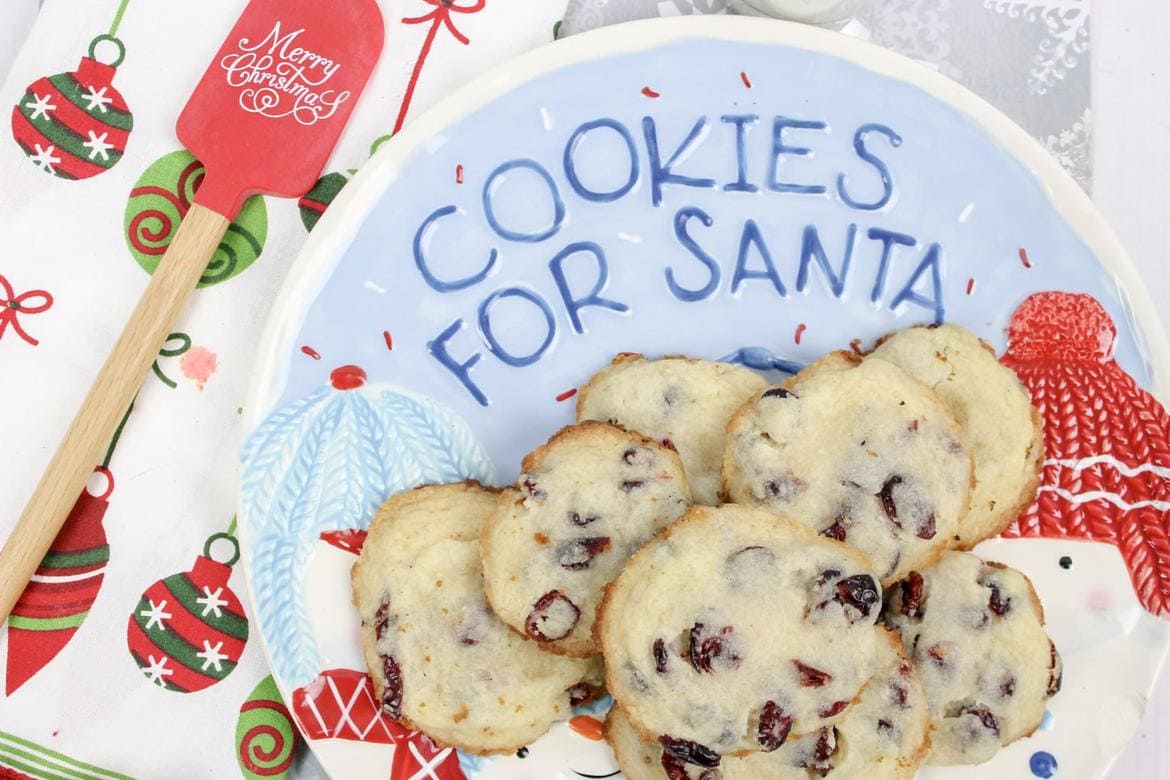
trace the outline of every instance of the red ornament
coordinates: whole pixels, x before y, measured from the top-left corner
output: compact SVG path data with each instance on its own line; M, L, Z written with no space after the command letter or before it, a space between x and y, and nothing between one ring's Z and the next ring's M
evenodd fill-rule
M43 171L65 179L82 179L91 177L111 168L122 158L133 124L133 118L122 95L113 87L112 79L125 54L121 42L109 35L98 37L91 43L88 56L82 58L77 70L40 78L28 86L12 111L12 130L14 138L26 155ZM114 42L118 48L118 58L110 65L95 59L95 48L102 40Z
M322 672L309 684L293 691L292 709L303 732L308 739L338 739L382 743L395 743L400 739L404 739L412 732L385 716L375 698L369 674L347 669L330 669Z
M227 534L215 534L205 543L204 554L197 557L192 570L172 575L156 582L145 591L128 620L127 640L130 653L150 682L168 690L187 693L204 689L227 677L238 664L248 637L248 623L240 601L228 586L232 566L240 556L234 537ZM219 539L230 540L234 549L232 557L225 563L210 558L212 544Z
M9 619L6 682L6 693L10 695L54 658L72 638L85 619L101 587L109 557L109 549L102 523L114 485L112 474L100 466L96 471L105 477L106 487L101 493L92 493L85 488L47 554L17 602Z
M1157 616L1170 616L1170 417L1160 403L1120 368L1112 356L1117 330L1112 318L1095 298L1086 294L1046 292L1032 295L1017 309L1010 324L1008 348L1001 361L1019 374L1044 418L1046 457L1038 500L1002 535L1009 537L1076 537L1115 544L1121 550L1141 605Z

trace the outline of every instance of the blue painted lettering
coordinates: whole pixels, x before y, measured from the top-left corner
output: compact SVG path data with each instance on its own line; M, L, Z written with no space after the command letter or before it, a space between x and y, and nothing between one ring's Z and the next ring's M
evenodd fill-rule
M706 267L708 274L708 283L700 289L689 289L682 286L677 282L673 267L668 267L665 272L668 289L679 301L692 302L706 299L716 291L720 282L721 272L717 261L690 236L687 230L688 222L693 218L699 219L705 226L710 227L714 224L712 217L698 207L684 207L677 212L674 219L674 234L679 243Z
M877 172L882 182L882 194L877 200L868 203L854 198L849 194L846 185L846 177L844 173L839 174L837 182L838 193L843 201L852 208L863 210L877 210L887 205L894 193L894 185L888 166L866 147L866 136L873 131L885 135L892 147L897 148L902 144L902 137L887 126L875 123L861 125L854 135L853 146L858 157L871 165Z
M707 132L708 120L702 115L695 123L685 138L669 157L664 165L661 161L656 126L652 117L646 116L642 120L643 133L647 147L652 199L652 205L659 206L662 201L662 186L667 183L693 187L710 188L715 186L714 179L692 177L674 173L671 168L693 152L693 147L698 145Z
M744 224L739 247L735 269L731 284L731 293L736 293L742 282L748 279L766 279L770 280L778 293L782 296L786 296L786 289L776 269L770 252L759 231L757 224L749 218ZM747 263L750 246L755 247L763 262L764 266L763 270L748 270Z
M604 290L608 280L608 269L606 257L601 247L593 242L584 241L570 244L560 251L550 262L549 267L565 305L573 328L579 334L583 334L585 330L581 322L579 312L586 307L591 306L604 308L619 312L625 312L630 309L626 304L601 297L600 293ZM587 254L593 256L596 269L596 279L589 293L582 298L575 298L571 290L563 267L566 259L576 254Z
M810 148L799 146L789 146L784 143L785 130L792 129L823 131L827 130L827 124L822 121L799 120L778 116L773 121L772 152L769 166L768 187L774 191L807 194L824 194L828 189L824 186L783 182L779 180L779 171L782 155L788 155L805 157L814 154Z
M518 287L509 287L496 290L487 297L479 306L478 315L479 328L491 352L507 365L515 367L527 366L539 360L552 343L556 332L555 321L550 307L539 294L529 289ZM502 346L493 331L491 324L491 310L496 302L506 298L518 298L531 302L543 315L545 321L546 335L540 346L527 355L515 356ZM517 332L523 329L517 328L513 330Z
M755 114L746 114L742 115L722 115L721 122L735 124L736 140L737 176L736 181L724 185L723 190L728 191L751 192L758 192L758 186L747 181L746 140L746 132L748 127L758 122L759 116Z
M917 239L912 236L879 228L870 228L867 233L868 239L882 241L882 252L874 286L871 293L871 302L877 303L883 293L885 281L888 273L894 246L899 245L913 248L917 243Z
M494 169L485 182L482 194L483 209L488 222L494 232L501 237L511 241L533 243L542 241L554 235L561 227L565 214L565 208L557 187L549 172L537 161L525 158L508 160ZM502 175L517 169L528 169L534 171L546 185L553 208L553 219L551 225L541 230L529 233L506 228L498 221L493 205L493 198L497 189L497 179Z
M924 257L904 286L890 303L890 310L895 310L904 303L911 303L933 311L935 324L942 324L945 314L943 299L941 275L941 248L938 242L930 245ZM916 290L920 278L929 271L930 275L930 297Z
M443 366L450 371L481 406L488 406L489 402L482 390L473 382L470 376L470 370L482 357L481 353L476 352L463 362L459 362L449 353L447 345L451 338L464 327L464 322L461 318L456 320L450 325L437 337L426 344L427 351Z
M611 118L601 118L586 122L578 127L570 137L565 147L563 157L563 165L568 182L575 192L584 199L595 202L608 202L616 200L629 192L637 182L639 172L638 155L633 136L623 123ZM626 145L629 157L629 172L626 182L614 190L606 192L598 192L590 189L582 183L576 169L574 154L581 140L590 132L599 128L608 128L616 132Z
M811 263L814 259L821 270L830 290L835 297L840 298L843 293L851 263L857 230L856 224L850 224L847 230L845 247L839 273L835 271L830 263L815 225L809 225L804 228L800 263L796 285L797 292L806 292Z

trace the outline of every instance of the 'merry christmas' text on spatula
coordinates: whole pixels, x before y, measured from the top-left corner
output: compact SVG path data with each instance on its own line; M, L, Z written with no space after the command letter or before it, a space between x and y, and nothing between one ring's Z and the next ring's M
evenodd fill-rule
M4 621L57 534L193 288L246 197L260 193L290 197L303 195L316 181L378 59L383 44L384 26L376 0L346 0L324 3L313 0L251 0L193 92L177 123L179 139L206 167L206 175L185 218L0 553L0 622Z

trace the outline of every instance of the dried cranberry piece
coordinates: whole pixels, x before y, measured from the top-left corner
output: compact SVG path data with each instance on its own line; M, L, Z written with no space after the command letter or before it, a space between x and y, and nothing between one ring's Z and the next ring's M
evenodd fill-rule
M534 475L530 474L522 474L520 478L520 483L524 491L533 498L539 501L543 501L547 496L547 492L539 487Z
M716 633L707 632L705 624L696 622L690 630L688 655L692 666L701 673L710 673L724 669L733 669L739 666L742 659L732 648L732 640L734 629L730 626L724 626ZM716 665L722 669L715 669Z
M790 501L805 489L805 482L791 475L783 475L773 479L763 482L763 498L768 499L775 499L781 501Z
M1012 597L1004 597L998 586L995 582L984 582L984 586L990 589L991 593L988 603L989 609L996 615L1001 617L1006 615L1011 609Z
M949 653L948 649L941 644L936 644L927 648L926 653L935 664L940 668L946 668L948 664L948 657Z
M859 574L842 579L837 583L834 600L847 607L851 607L860 613L860 618L865 618L869 616L875 605L879 603L880 597L876 583L872 577L864 574ZM851 624L857 621L850 617Z
M628 493L645 485L645 480L636 479L634 480L625 480L620 484L620 488L623 492Z
M666 754L685 763L693 764L704 767L715 767L719 765L721 757L718 753L705 746L692 741L672 737L668 735L661 735L658 741Z
M569 511L567 514L567 518L571 524L579 526L584 526L596 521L599 517L595 516L585 516L575 511Z
M559 552L559 562L561 567L570 570L578 570L587 568L594 557L607 550L611 544L610 537L603 536L599 537L585 537L573 540L562 546Z
M663 446L672 451L677 452L677 448L671 438L667 437L663 438L661 442Z
M757 738L763 752L771 752L783 745L789 735L792 724L792 717L786 713L776 702L768 700L763 706L760 713Z
M899 582L900 598L900 612L909 618L920 618L922 614L922 597L924 582L922 575L916 571L910 571L905 579Z
M811 752L804 755L798 765L809 769L823 778L831 772L833 767L829 762L836 750L836 741L832 728L822 728L818 734L818 738Z
M662 753L661 761L667 780L689 780L685 763L665 752Z
M638 466L646 468L654 466L655 458L654 454L650 449L639 447L626 449L622 455L622 461L628 466Z
M525 621L525 631L530 637L539 641L553 641L561 639L568 635L576 625L580 616L580 609L559 590L552 590L538 599Z
M1009 698L1014 694L1016 682L1015 677L1009 674L1001 682L999 686L1000 695L1005 698Z
M818 588L822 587L830 581L839 577L843 573L839 570L833 569L826 569L819 575L816 581L816 585Z
M919 421L916 417L907 427L907 431L911 433L916 433L919 429Z
M775 387L769 389L762 394L761 399L771 397L780 398L799 397L782 387Z
M966 705L960 711L959 715L973 715L977 717L984 727L999 737L999 725L997 720L987 707L972 705Z
M381 640L389 623L389 598L385 596L375 613L374 618L375 637L377 641Z
M832 679L832 675L828 673L805 664L798 660L791 661L796 668L799 675L800 683L801 687L821 687Z
M929 512L925 517L920 520L915 532L916 536L922 539L927 540L934 538L937 532L935 516L933 512Z
M1050 640L1050 668L1046 692L1049 698L1059 692L1062 686L1063 668L1060 657L1056 650L1054 643Z
M599 691L593 686L585 682L579 682L565 690L569 695L571 706L576 707L598 697Z
M399 665L392 656L386 655L383 658L383 675L384 689L381 701L383 711L392 718L399 718L401 714L401 707L403 695L403 681Z
M667 671L668 657L664 640L660 638L654 641L653 646L653 653L655 661L655 666L656 670L659 674L663 674Z
M840 518L837 518L832 525L820 531L820 535L842 542L846 541L846 530L842 523Z
M891 702L900 709L906 709L908 706L908 688L897 683L892 683L890 686Z
M898 518L897 506L893 496L893 489L904 482L904 478L899 475L892 475L885 481L880 490L879 495L883 509L889 519L897 526L901 529L901 524Z
M818 716L822 718L827 718L835 716L845 710L851 702L847 700L843 701L837 701L818 712Z

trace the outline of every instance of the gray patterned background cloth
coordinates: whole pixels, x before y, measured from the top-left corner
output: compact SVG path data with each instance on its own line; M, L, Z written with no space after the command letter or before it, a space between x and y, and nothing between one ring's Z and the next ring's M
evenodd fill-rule
M863 0L855 18L841 27L843 32L870 40L928 64L982 96L1031 133L1053 154L1085 189L1090 190L1092 174L1092 114L1090 98L1089 0ZM727 0L570 0L561 32L562 36L614 23L649 17L729 12Z

